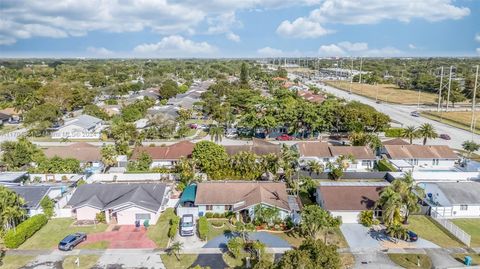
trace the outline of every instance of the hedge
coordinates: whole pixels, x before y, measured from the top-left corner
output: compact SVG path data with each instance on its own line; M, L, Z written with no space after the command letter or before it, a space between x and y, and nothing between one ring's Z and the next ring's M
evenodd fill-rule
M394 172L398 170L391 164L386 160L384 159L377 161L377 168L379 171Z
M178 230L180 219L178 216L173 216L171 220L170 218L170 226L168 232L168 236L169 238L173 238L176 234Z
M403 128L390 128L386 130L385 131L385 136L388 137L402 137L404 130Z
M208 229L209 231L208 225L208 221L206 217L203 216L199 218L198 223L198 233L201 240L205 240L207 239Z
M4 242L6 247L11 248L17 248L29 238L39 230L48 222L47 216L43 214L39 214L29 218L20 224L14 229L9 230L6 234L4 238Z

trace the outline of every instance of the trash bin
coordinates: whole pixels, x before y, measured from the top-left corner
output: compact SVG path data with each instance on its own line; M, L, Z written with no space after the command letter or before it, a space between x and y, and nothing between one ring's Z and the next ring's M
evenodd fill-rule
M149 227L149 220L144 220L144 223L143 224L146 229Z
M472 258L469 256L465 256L464 260L464 264L468 266L470 266L472 262Z
M135 223L135 227L138 228L140 227L140 220L136 220Z

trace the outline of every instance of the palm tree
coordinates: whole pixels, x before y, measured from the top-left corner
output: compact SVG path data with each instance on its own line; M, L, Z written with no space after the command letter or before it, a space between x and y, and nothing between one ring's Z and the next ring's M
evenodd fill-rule
M410 213L414 213L420 211L419 198L422 199L425 197L425 193L424 189L417 185L414 180L411 172L407 172L403 178L403 180L405 186L401 189L405 192L401 193L405 205L404 224L408 224L408 218Z
M411 144L413 143L413 139L418 138L419 136L419 134L417 130L414 126L408 126L403 130L402 137L404 138L408 138Z
M470 158L471 154L476 151L480 149L480 144L475 143L473 140L469 140L471 141L465 141L462 143L462 147L468 154L468 158Z
M116 164L117 162L117 158L118 154L117 153L114 145L107 145L101 148L101 158L102 162L104 165L104 172L110 167Z
M419 137L423 138L423 145L426 145L427 139L434 139L438 137L438 135L433 127L434 126L428 123L425 123L421 125L418 130Z
M183 248L183 243L179 242L174 242L167 251L168 251L168 255L175 255L175 256L179 262L180 259L179 256L180 252Z
M265 173L268 178L270 173L274 176L277 174L280 167L280 159L277 155L273 153L268 153L270 154L264 155L262 156L260 160L260 165L262 169Z
M393 225L387 226L386 231L388 235L396 239L398 239L407 240L409 236L408 234L408 230L401 225L399 224L395 224Z
M323 172L324 167L322 166L324 165L314 160L309 160L311 161L308 161L307 165L309 169L310 177L312 173L316 173L318 175L322 172Z
M383 211L382 215L384 223L388 226L395 224L398 224L401 220L401 211L403 207L402 199L401 195L394 190L394 188L389 188L392 186L385 188L381 192L378 202L377 200L377 205L381 207Z
M215 143L221 142L224 135L224 128L218 125L211 125L209 130L209 134L210 136L212 141L215 141Z

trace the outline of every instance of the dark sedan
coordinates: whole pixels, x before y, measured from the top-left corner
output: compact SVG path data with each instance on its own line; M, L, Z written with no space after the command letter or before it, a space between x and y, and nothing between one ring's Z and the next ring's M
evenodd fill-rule
M414 242L416 242L418 239L418 235L412 231L408 230L410 231L407 232L409 237L409 241Z
M62 240L60 242L58 246L58 248L59 250L68 251L72 250L75 246L84 241L87 239L87 235L84 233L75 233L67 236Z

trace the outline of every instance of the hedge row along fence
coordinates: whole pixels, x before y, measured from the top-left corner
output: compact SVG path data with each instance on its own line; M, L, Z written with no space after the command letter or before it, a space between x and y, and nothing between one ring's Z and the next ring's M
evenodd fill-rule
M206 240L209 229L208 225L208 221L206 217L203 216L199 218L198 223L198 233L201 240Z
M14 229L9 230L6 234L4 238L4 243L7 248L17 248L44 226L48 221L47 216L43 214L39 214L29 218L20 224Z
M175 216L172 217L172 219L170 219L170 226L168 232L168 237L170 238L174 238L178 230L180 219L179 217L175 215Z

